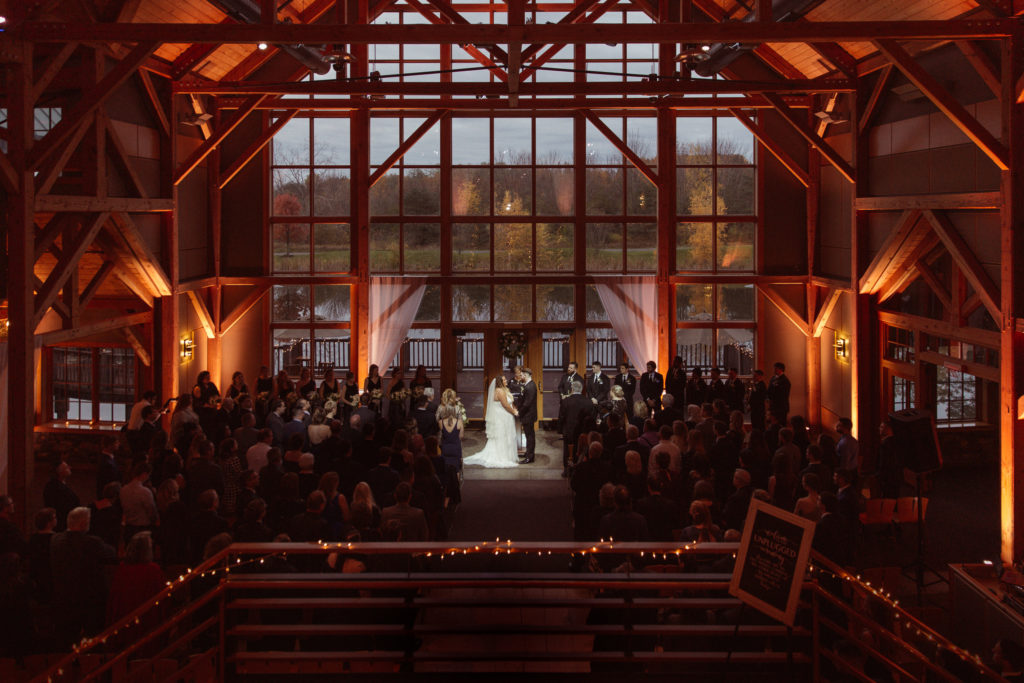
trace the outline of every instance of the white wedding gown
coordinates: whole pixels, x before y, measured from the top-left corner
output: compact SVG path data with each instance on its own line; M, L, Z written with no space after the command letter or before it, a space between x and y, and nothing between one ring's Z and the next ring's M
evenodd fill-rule
M493 379L488 389L487 404L488 408L485 421L486 445L480 452L464 459L464 465L476 465L488 468L509 468L518 466L518 456L517 439L514 416L506 410L502 404L494 398L495 390L495 383Z

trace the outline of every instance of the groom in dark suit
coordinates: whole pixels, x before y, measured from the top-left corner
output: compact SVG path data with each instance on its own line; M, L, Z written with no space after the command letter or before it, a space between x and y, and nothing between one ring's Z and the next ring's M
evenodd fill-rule
M532 379L532 371L528 368L520 368L519 373L519 381L522 387L522 393L518 407L519 418L526 441L526 450L520 464L528 464L535 461L535 423L537 419L537 386Z

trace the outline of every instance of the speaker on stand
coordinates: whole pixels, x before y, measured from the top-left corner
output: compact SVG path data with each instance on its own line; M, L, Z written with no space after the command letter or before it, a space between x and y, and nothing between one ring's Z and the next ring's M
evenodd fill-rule
M935 426L931 413L920 409L906 409L889 413L889 421L895 441L895 447L903 459L904 467L915 474L915 501L917 514L918 540L915 560L904 568L904 574L916 581L919 608L923 602L923 589L947 581L943 575L929 566L925 561L925 538L923 496L928 483L927 475L942 468L942 457ZM926 574L934 575L935 579L925 583Z

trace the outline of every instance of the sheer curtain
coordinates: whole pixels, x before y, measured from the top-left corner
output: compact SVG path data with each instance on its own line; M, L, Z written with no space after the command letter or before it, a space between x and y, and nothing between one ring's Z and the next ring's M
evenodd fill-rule
M369 296L369 363L378 365L380 374L384 375L399 350L418 311L425 289L425 281L419 277L414 279L399 277L374 277L370 279Z
M613 328L632 365L642 373L646 363L651 360L657 361L658 345L657 302L657 289L655 277L626 277L603 284L596 284L595 288L606 311Z

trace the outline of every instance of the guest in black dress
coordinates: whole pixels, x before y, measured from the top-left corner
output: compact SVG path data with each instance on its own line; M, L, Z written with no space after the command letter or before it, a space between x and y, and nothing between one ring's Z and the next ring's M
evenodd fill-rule
M342 385L335 376L334 367L330 367L325 370L323 381L321 383L319 391L320 396L325 399L330 396L335 395L340 395L342 392Z
M359 391L355 373L349 370L346 374L345 381L342 387L342 415L344 424L348 424L349 418L357 406L359 397Z
M227 396L230 398L235 399L244 394L248 394L249 390L241 371L237 371L232 374L232 382L227 391Z
M401 368L396 368L393 374L387 390L388 400L388 418L391 424L396 426L400 426L404 424L408 410L407 408L408 394L404 380L404 374Z
M304 398L312 394L316 393L317 389L312 370L304 366L300 372L300 376L298 386L299 395Z
M363 389L365 393L370 394L370 399L369 408L379 415L381 413L382 395L382 379L379 374L379 370L378 365L374 364L369 366L369 372L368 376L364 381L364 385Z

